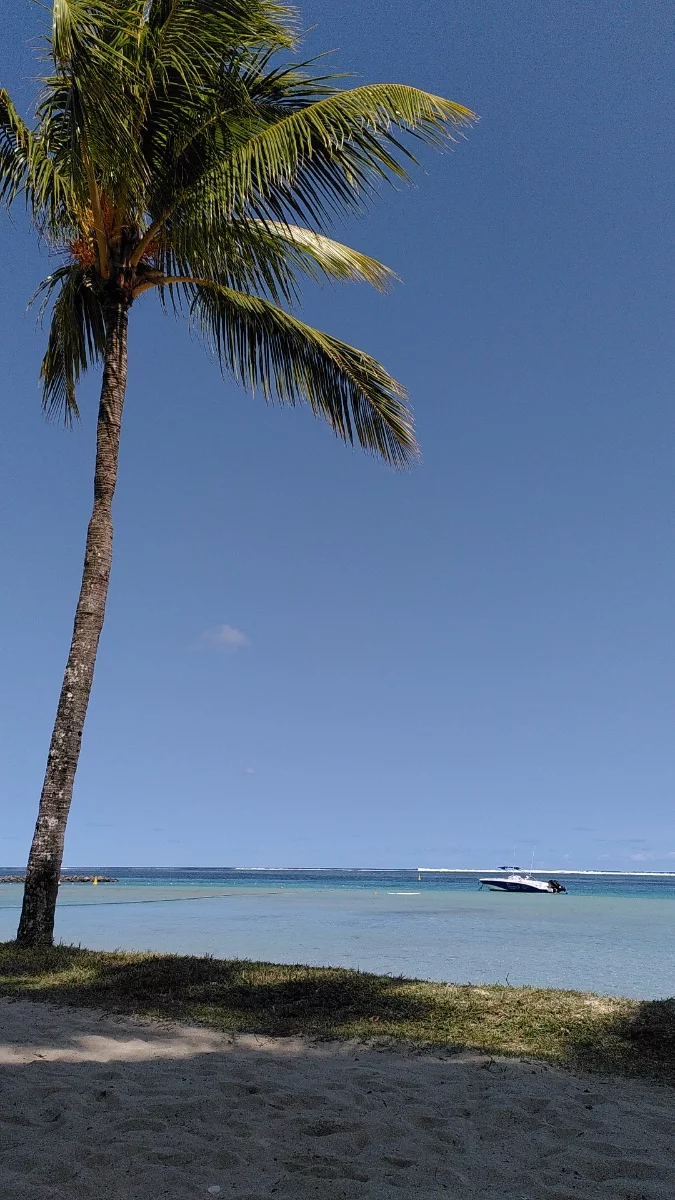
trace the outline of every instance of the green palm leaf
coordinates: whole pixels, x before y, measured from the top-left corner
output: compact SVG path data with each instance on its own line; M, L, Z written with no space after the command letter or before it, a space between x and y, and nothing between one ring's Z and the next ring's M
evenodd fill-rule
M169 244L155 256L164 276L208 276L216 282L242 290L252 290L267 296L276 302L295 303L299 297L298 274L317 281L364 282L384 292L396 277L390 269L371 257L313 231L277 222L265 222L251 219L232 223L222 228L217 237L201 223L197 229L177 223L177 228L171 227ZM156 286L159 281L152 275L148 286Z
M193 281L185 285L192 297L191 307L203 333L223 365L245 387L253 393L259 389L268 401L276 397L284 404L308 403L316 415L326 420L340 438L381 456L394 466L403 466L415 458L418 452L404 389L371 356L311 327L267 301L206 281Z
M60 174L43 137L31 131L16 110L8 94L4 89L0 89L0 199L10 205L20 192L24 192L39 228L43 229L45 216L53 223L59 214L62 218L66 214L70 192L68 179Z
M42 314L52 298L52 292L57 292L52 310L48 343L40 373L43 384L43 408L49 417L62 417L68 423L79 416L75 390L81 374L91 365L102 360L105 348L105 324L100 302L92 287L91 274L78 266L65 266L56 271L41 283L33 298L43 295Z
M269 242L282 243L287 255L296 266L315 279L326 278L341 282L366 282L382 292L386 291L396 277L393 271L375 259L339 242L310 230L282 223L258 221L247 223L256 227L260 235Z
M144 292L158 288L161 301L178 306L185 295L231 371L250 386L294 404L304 398L344 436L399 464L415 453L410 418L402 388L367 355L308 327L284 310L298 301L300 279L364 282L384 291L396 276L378 261L326 236L321 226L334 215L361 209L379 182L405 179L414 157L405 135L436 147L459 136L475 118L467 107L401 84L375 84L340 91L332 77L311 77L303 65L279 65L278 52L295 41L291 9L267 0L53 0L51 43L53 64L32 130L19 116L6 93L0 91L0 197L10 203L24 191L39 227L65 254L64 267L47 281L45 294L53 305L50 336L42 370L46 411L76 415L75 386L82 372L103 353L105 312L123 296L128 306ZM195 293L173 280L202 280Z
M17 113L7 92L3 88L0 92L0 198L10 203L18 193L25 178L31 154L33 138L31 132Z
M259 216L275 218L290 212L316 223L336 212L359 210L371 196L377 181L408 178L401 157L416 161L411 152L402 146L395 132L412 134L428 144L438 146L468 126L476 116L463 106L404 85L378 84L329 95L246 136L231 151L203 173L179 203L179 207L200 206L207 220L222 220L224 214L240 213L247 203Z

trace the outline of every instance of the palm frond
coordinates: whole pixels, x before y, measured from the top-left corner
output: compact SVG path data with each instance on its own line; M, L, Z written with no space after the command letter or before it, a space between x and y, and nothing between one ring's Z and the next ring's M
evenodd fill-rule
M276 396L282 404L308 403L316 415L327 421L338 437L349 443L356 443L395 466L404 466L416 457L417 449L405 390L370 356L329 335L315 329L267 301L205 280L185 283L199 327L221 363L251 393L259 389L268 401Z
M10 203L19 191L25 177L30 154L32 134L17 112L7 92L3 88L0 92L0 199Z
M158 287L163 276L207 277L215 282L240 291L253 291L277 303L292 305L299 299L296 265L289 254L287 244L250 222L234 222L213 232L198 223L196 227L170 222L166 240L156 247L147 286ZM141 291L147 290L145 284L146 270L139 266L137 273ZM175 306L180 304L181 294L171 290L168 294ZM165 302L167 294L163 288L159 296ZM160 273L160 280L152 273L155 266Z
M53 293L57 291L52 311L47 349L41 366L40 377L43 383L43 409L49 418L63 418L67 424L79 416L75 390L81 374L91 365L102 360L105 344L105 323L99 299L91 286L90 273L78 265L67 265L57 270L44 280L35 293L33 300L42 295L41 315L49 304Z
M144 25L145 42L143 52L155 85L180 80L184 85L201 87L220 70L221 66L243 47L257 47L264 44L278 50L291 47L294 39L290 26L291 9L262 0L154 0L149 7Z
M139 23L143 18L145 0L52 0L52 21L50 45L55 62L60 69L71 75L86 58L105 60L114 65L138 29Z
M384 292L396 278L394 272L373 258L325 236L288 224L242 219L211 232L202 219L193 223L179 222L169 227L166 243L156 249L153 265L166 276L208 277L219 283L241 291L252 291L276 303L295 304L299 298L299 276L303 275L315 281L364 282ZM139 273L140 291L147 290L142 269ZM147 286L157 286L158 281L151 270Z
M379 292L385 292L396 278L395 272L375 259L328 237L297 226L278 222L259 220L241 223L256 228L261 238L268 243L282 243L292 264L315 279L326 278L341 282L363 282L375 287Z
M25 195L36 226L70 260L38 289L52 316L42 374L45 410L69 419L78 414L75 389L82 372L101 357L105 346L104 305L132 302L145 291L156 289L163 304L187 305L226 368L248 387L288 404L307 402L346 441L355 441L399 466L416 452L404 390L372 357L300 322L287 311L297 300L301 279L365 282L383 291L395 276L383 264L324 235L327 221L362 209L382 181L406 180L415 140L435 147L453 139L476 119L469 108L401 84L377 84L340 91L339 76L321 76L310 63L280 64L278 51L294 44L293 10L274 0L52 0L51 65L32 129L22 120L5 92L0 90L0 201Z
M269 54L292 45L293 37L289 24L290 10L265 0L156 0L147 7L135 48L134 125L152 178L152 195L166 197L182 187L198 159L203 170L206 143L204 131L218 123L219 131L210 130L216 140L229 118L245 104L251 108L244 81L234 65L257 55L259 45L267 45Z
M330 94L255 131L232 131L240 137L230 153L207 168L184 198L202 206L206 220L221 220L234 213L241 215L247 207L254 215L267 219L285 219L290 212L315 225L338 212L358 211L369 200L377 181L408 178L402 159L416 161L410 150L401 143L397 134L407 133L434 147L452 139L476 118L470 110L458 104L405 85L376 84Z
M42 229L42 214L49 214L51 220L56 220L58 213L62 215L67 207L69 196L68 179L60 174L42 137L31 130L17 112L8 94L4 89L0 89L0 199L10 205L20 193L24 193L38 224Z
M45 80L45 91L37 110L38 123L49 132L50 144L56 160L60 157L69 170L80 208L86 205L96 208L98 195L105 194L113 205L122 180L125 197L133 196L137 213L141 209L148 172L138 137L138 45L145 7L144 0L55 0L50 44L56 72Z

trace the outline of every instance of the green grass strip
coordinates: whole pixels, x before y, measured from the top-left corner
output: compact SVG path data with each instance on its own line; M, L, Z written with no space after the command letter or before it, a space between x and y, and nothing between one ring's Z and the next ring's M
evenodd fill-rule
M414 1046L445 1052L473 1049L491 1054L522 1055L573 1068L640 1076L675 1085L675 1000L637 1001L572 991L491 985L455 985L370 974L347 969L170 955L98 952L63 945L47 950L19 950L14 943L0 944L0 996L101 1009L111 1012L194 1022L224 1031L361 1040L368 1043Z

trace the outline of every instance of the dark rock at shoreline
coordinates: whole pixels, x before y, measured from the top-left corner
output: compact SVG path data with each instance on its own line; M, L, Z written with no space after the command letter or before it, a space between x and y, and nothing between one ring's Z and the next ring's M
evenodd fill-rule
M65 875L60 878L60 884L73 883L82 883L93 884L95 878L99 883L117 883L117 879L101 875L96 876L72 875ZM0 876L0 884L23 884L25 881L25 875Z

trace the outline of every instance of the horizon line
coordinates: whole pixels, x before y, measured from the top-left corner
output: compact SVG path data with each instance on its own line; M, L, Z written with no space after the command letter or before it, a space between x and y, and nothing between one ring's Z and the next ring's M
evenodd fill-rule
M408 867L284 866L250 866L167 864L156 866L145 864L139 866L116 864L105 866L63 866L62 871L76 871L149 870L153 871L172 870L207 871L228 870L240 872L342 872L387 873L401 871L435 874L482 874L504 869L525 871L530 874L643 876L652 877L675 877L675 871L656 871L615 869L533 868L510 867L460 868L413 866ZM24 868L0 867L1 872L20 872Z

